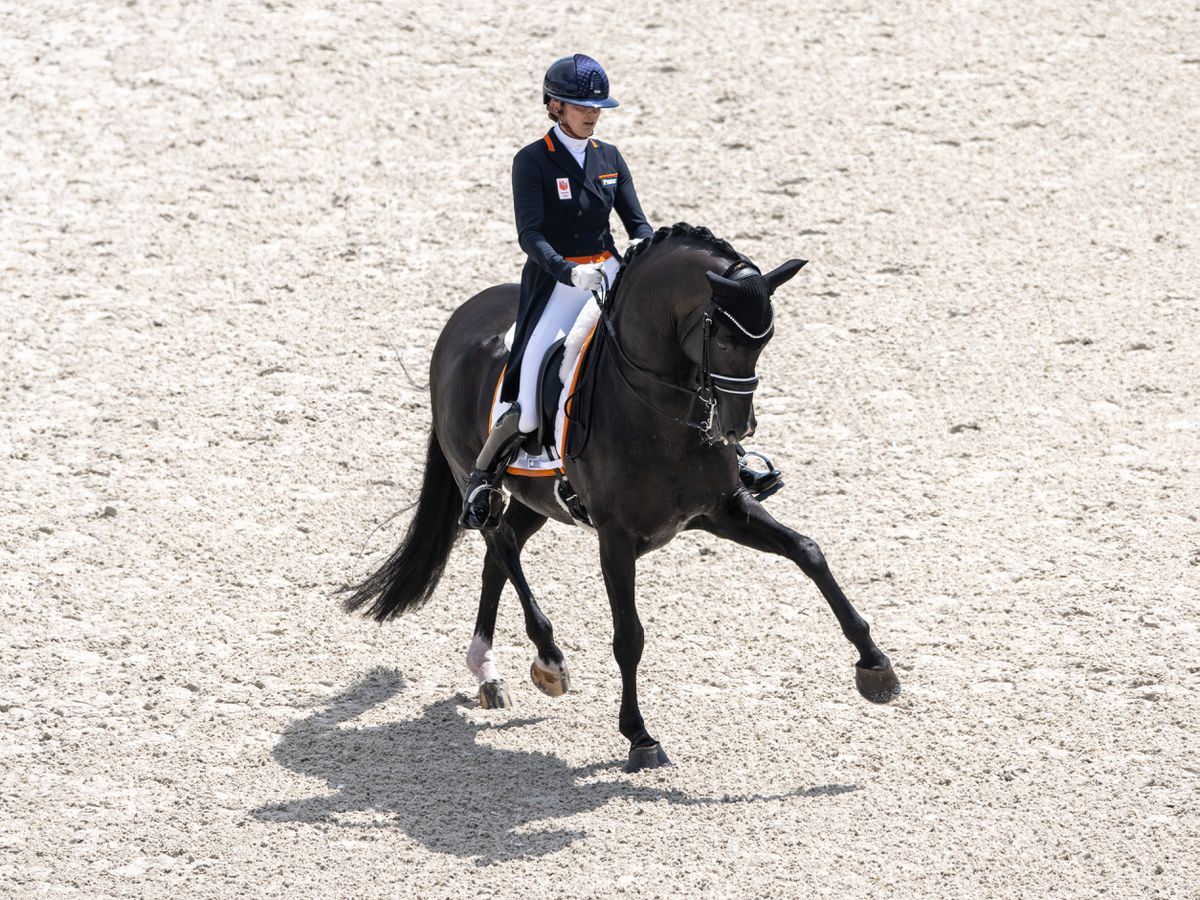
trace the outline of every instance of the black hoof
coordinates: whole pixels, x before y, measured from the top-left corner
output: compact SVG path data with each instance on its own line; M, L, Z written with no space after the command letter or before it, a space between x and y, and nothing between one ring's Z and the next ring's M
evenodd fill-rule
M479 688L479 703L481 709L505 709L513 706L506 681L500 680L491 680L481 684Z
M901 692L901 687L898 679L890 663L883 668L879 669L856 666L856 686L860 694L868 701L879 704L886 704L897 698Z
M635 747L630 750L628 763L624 770L628 773L632 773L647 769L673 766L659 742L646 747Z

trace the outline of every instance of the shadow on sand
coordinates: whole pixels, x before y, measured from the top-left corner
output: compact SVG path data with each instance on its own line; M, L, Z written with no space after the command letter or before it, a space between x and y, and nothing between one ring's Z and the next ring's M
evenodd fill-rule
M541 719L513 719L494 725L478 725L457 712L471 703L457 696L428 705L419 719L357 728L340 727L404 689L404 679L394 670L379 668L329 701L325 708L291 725L272 752L278 762L292 771L325 780L333 794L260 807L253 814L262 821L324 822L354 828L396 826L428 849L474 860L481 865L556 852L587 833L553 826L550 821L598 808L615 798L693 806L833 795L858 789L853 785L829 785L769 796L706 798L620 779L581 782L605 770L618 774L624 759L573 769L549 753L498 749L475 742L479 732L517 728ZM392 822L363 821L362 813L386 814Z

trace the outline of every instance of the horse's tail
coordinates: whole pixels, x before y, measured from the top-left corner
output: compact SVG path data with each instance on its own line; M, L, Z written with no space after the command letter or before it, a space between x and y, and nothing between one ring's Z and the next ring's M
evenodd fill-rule
M429 600L443 573L451 551L460 533L459 518L461 496L435 432L430 431L424 477L415 513L398 548L378 570L360 583L342 589L351 595L342 602L347 613L363 610L364 615L382 622L419 607Z

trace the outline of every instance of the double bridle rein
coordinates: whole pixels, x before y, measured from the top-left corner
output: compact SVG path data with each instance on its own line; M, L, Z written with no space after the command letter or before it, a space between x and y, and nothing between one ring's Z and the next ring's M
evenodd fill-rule
M741 377L714 372L711 367L710 346L714 323L714 312L723 315L751 341L764 341L773 330L773 310L769 322L760 334L753 334L726 309L717 303L715 293L710 297L698 322L686 330L683 336L685 341L698 324L702 327L701 363L698 372L698 387L691 389L665 380L630 359L621 346L607 305L608 283L605 275L602 288L597 294L601 322L618 358L617 372L634 395L656 413L675 422L697 430L705 441L711 443L726 442L719 428L713 429L719 422L717 410L717 394L753 395L761 381L757 374ZM694 396L706 412L700 421L676 416L656 406L629 381L623 367L628 367L640 375L674 391ZM760 273L755 267L740 260L727 270L724 277L736 280Z

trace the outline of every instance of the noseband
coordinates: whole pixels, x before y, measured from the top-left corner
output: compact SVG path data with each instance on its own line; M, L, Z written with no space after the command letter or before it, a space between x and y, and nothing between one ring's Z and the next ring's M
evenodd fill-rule
M768 317L765 327L757 334L752 333L722 304L716 294L711 295L698 322L686 330L682 339L687 339L698 323L702 328L701 363L698 372L698 387L691 389L663 380L628 357L621 346L607 307L607 280L605 276L603 289L598 294L602 322L620 361L616 369L631 392L659 415L699 431L705 442L725 441L718 428L713 428L719 421L717 410L717 393L752 396L761 382L757 374L742 377L722 374L712 371L710 350L715 314L724 315L746 338L748 343L760 346L766 342L773 331L773 309L767 294ZM675 416L657 407L631 383L623 370L624 366L667 388L694 396L705 410L704 419L697 421ZM725 272L724 277L736 281L762 275L751 263L738 260Z

